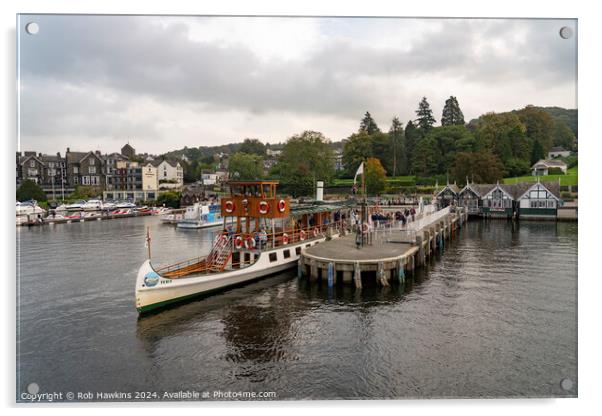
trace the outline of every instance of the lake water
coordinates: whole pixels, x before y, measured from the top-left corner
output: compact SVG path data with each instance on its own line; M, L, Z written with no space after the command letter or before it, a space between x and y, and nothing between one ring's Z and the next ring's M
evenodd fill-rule
M277 399L476 397L574 397L577 393L577 223L470 221L446 248L402 287L366 287L360 291L341 286L330 289L295 278L296 270L141 318L134 308L134 286L137 269L146 257L144 238L146 227L151 227L153 259L158 264L205 254L211 245L211 231L184 231L160 224L156 216L17 229L18 269L17 400L31 382L39 385L40 392L120 393L151 392L151 398L165 399L164 392L195 391L214 399L244 392L274 392ZM574 385L567 391L560 387L562 379L570 379Z

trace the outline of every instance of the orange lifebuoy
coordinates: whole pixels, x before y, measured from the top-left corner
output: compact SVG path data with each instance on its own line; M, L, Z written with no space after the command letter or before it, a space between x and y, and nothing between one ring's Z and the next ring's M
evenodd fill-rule
M362 226L362 231L363 233L367 233L369 229L369 225L367 223L363 223Z
M249 236L245 239L244 243L246 248L248 249L255 248L256 244L255 240L252 236Z
M238 249L242 248L244 242L242 237L240 235L235 238L235 247Z
M270 208L269 203L265 201L260 201L259 204L259 213L262 215L264 215L268 213Z
M285 232L282 237L282 241L284 245L288 244L289 240L289 238L287 234Z
M232 213L235 209L235 205L233 201L230 200L225 202L225 211L228 213Z
M301 230L300 233L300 237L301 241L304 241L306 238L306 232L303 230Z
M280 213L285 212L286 208L286 204L285 200L281 199L278 203L278 209Z

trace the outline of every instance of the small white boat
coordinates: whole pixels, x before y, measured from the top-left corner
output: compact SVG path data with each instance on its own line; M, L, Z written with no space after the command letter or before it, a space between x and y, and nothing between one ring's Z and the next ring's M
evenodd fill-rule
M195 203L193 206L187 207L183 218L177 222L177 227L185 229L197 229L221 226L223 225L223 219L220 212L221 208L219 205L203 205L199 203Z
M42 220L46 213L46 211L37 205L37 201L32 200L30 201L20 202L16 202L16 225L20 225L33 222Z
M177 222L182 220L183 218L183 214L179 213L175 214L169 214L163 215L160 219L161 223L164 224L168 224L170 225L177 224Z
M86 201L82 200L78 201L77 201L71 204L66 205L66 207L65 207L67 211L79 211L83 210L83 207L86 203Z
M114 203L110 201L107 201L102 204L102 209L105 210L113 210L117 208L115 203Z
M124 201L120 202L117 202L115 205L116 208L121 209L131 209L136 208L136 204L135 204L131 202Z
M97 199L89 199L84 205L83 203L82 209L85 211L98 211L102 209L103 207L102 201Z

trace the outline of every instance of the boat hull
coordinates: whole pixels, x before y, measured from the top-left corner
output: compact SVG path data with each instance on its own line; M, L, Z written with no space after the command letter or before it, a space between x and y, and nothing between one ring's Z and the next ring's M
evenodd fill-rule
M194 221L183 221L181 220L177 222L177 228L190 229L198 229L216 227L221 226L223 225L223 221L210 222Z
M159 309L172 304L189 300L195 297L207 295L262 278L288 269L296 266L300 255L296 253L296 248L314 245L324 241L326 237L304 242L300 244L282 246L274 249L261 252L258 259L251 265L244 268L229 270L214 274L203 274L175 279L171 279L160 276L153 268L151 263L148 259L139 269L136 284L136 308L141 313ZM276 253L277 261L270 259L272 253ZM284 251L288 250L289 257L284 258Z

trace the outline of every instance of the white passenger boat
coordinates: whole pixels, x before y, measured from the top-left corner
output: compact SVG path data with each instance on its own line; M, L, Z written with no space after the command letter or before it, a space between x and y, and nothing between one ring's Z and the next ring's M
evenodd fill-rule
M223 225L223 220L221 214L221 206L216 204L210 205L205 205L198 203L196 203L192 206L187 207L183 217L181 220L177 221L177 227L187 229L197 229L221 226Z
M225 221L231 219L236 229L225 230L217 235L212 248L206 257L188 260L165 266L155 267L151 262L150 237L147 233L147 244L150 258L142 264L137 275L135 290L136 309L141 313L156 309L197 296L204 295L273 274L295 266L304 248L317 244L328 238L336 238L346 225L340 220L343 207L322 204L290 210L288 198L276 198L276 181L230 182L231 195L221 200L221 213Z

